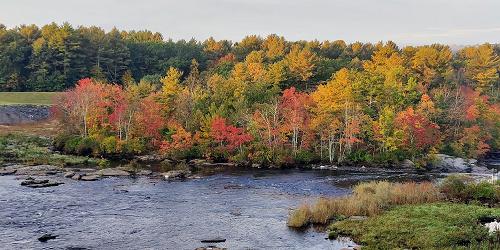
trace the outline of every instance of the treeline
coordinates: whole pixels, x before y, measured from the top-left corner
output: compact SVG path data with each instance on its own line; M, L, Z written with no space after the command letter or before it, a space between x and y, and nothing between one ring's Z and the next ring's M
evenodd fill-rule
M102 70L106 76L91 75L63 94L53 109L62 124L62 132L56 146L71 153L115 156L158 151L174 158L210 158L217 161L229 161L283 165L323 161L345 163L367 163L388 164L409 158L422 167L432 160L433 155L440 152L465 157L482 157L489 151L498 150L500 143L499 64L498 47L490 44L466 47L454 52L446 45L410 46L400 48L391 42L373 44L308 41L290 42L276 35L265 37L249 36L237 43L209 39L203 43L189 42L194 47L183 47L184 42L175 43L179 54L172 59L161 56L152 57L149 49L139 52L128 46L147 47L153 44L162 47L173 42L152 41L132 37L146 33L110 31L124 42L133 58L143 57L143 61L130 59L129 66L113 79L108 69ZM182 49L198 51L187 56ZM162 61L162 66L151 59ZM158 72L148 71L156 67ZM153 66L145 67L146 62Z
M164 41L161 34L148 31L120 31L116 29L106 32L98 27L81 27L75 28L66 23L59 25L52 23L39 28L35 25L24 25L9 29L0 23L0 91L58 91L73 87L77 80L88 77L116 83L121 82L124 76L140 79L144 78L156 80L165 72L165 68L172 66L187 71L192 59L196 59L205 67L205 54L203 50L203 44L194 40L188 41Z

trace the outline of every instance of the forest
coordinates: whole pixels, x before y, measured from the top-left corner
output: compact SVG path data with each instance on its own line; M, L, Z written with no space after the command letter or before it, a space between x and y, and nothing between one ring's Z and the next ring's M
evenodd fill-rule
M441 153L470 158L480 158L500 147L500 46L492 44L469 46L456 50L441 44L400 47L392 42L369 43L336 41L289 41L278 35L260 36L250 35L237 42L210 38L204 41L165 40L161 34L148 31L121 31L115 28L108 32L98 27L73 27L66 23L60 25L54 23L41 27L26 25L8 29L0 24L0 91L64 91L54 100L53 113L62 126L55 143L57 148L73 154L112 157L158 152L179 159L206 158L222 162L254 163L272 166L284 166L317 162L388 165L409 159L422 168L432 162L434 154Z

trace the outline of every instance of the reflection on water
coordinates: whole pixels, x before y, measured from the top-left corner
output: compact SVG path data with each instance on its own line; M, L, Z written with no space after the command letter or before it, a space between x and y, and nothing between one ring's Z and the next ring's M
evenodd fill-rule
M65 184L58 187L39 189L32 189L20 186L18 180L11 176L0 177L0 248L5 249L65 249L75 248L100 249L192 249L205 245L199 240L224 237L227 241L215 245L232 249L337 249L354 245L349 240L333 241L325 239L326 234L312 229L303 232L287 229L286 220L289 209L320 196L338 196L350 193L349 183L365 179L399 177L393 173L363 174L332 173L327 171L275 170L253 170L231 169L198 179L181 182L170 182L147 178L110 178L95 182L82 182L64 179ZM57 239L42 243L36 239L45 233L58 235Z

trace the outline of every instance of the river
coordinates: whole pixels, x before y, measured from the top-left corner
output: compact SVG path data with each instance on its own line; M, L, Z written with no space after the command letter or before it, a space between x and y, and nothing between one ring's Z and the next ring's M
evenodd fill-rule
M350 185L361 180L410 178L399 173L357 173L322 170L297 170L226 169L199 179L172 182L144 177L138 178L109 178L93 182L87 182L59 179L66 183L57 187L34 189L20 186L15 176L0 176L0 249L193 249L207 245L199 241L204 239L224 238L227 242L214 244L231 249L339 249L355 245L347 239L341 241L325 239L326 234L312 229L304 231L291 230L286 225L287 216L291 208L321 196L340 196L350 193ZM57 235L56 239L43 243L36 239L46 233Z

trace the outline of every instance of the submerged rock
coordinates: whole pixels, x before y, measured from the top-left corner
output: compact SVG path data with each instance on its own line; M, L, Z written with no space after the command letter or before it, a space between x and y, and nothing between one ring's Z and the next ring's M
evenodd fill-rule
M168 172L163 174L163 175L166 180L183 179L184 179L190 176L191 175L191 171L187 170L173 170Z
M194 250L225 250L228 248L221 248L214 246L210 246L206 247L199 247Z
M130 173L126 171L118 169L108 168L107 169L103 169L97 172L97 174L103 176L107 177L116 176L130 176Z
M59 236L55 235L49 234L45 234L43 235L37 239L41 242L47 242L49 240L55 239Z

